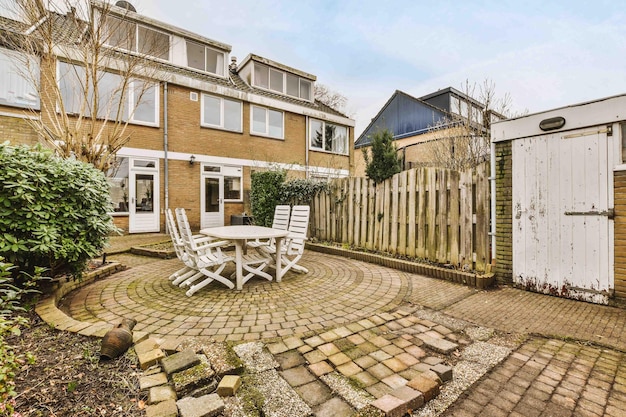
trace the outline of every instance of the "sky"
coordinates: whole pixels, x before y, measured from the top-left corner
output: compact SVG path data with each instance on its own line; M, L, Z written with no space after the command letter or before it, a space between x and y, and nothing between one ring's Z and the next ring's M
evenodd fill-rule
M346 113L356 120L355 140L396 90L418 97L450 86L463 91L466 82L480 84L487 79L494 84L496 96L510 95L513 113L533 113L605 97L626 93L626 4L619 1L560 1L540 0L512 1L390 0L384 1L352 0L130 0L139 13L232 46L231 55L241 60L251 52L317 76L317 81L347 97Z

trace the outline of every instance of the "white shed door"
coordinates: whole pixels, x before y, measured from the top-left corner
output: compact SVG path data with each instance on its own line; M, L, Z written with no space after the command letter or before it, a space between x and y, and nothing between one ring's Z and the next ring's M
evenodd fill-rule
M512 185L513 213L513 276L514 282L529 289L561 296L605 304L614 286L613 265L612 172L609 168L610 154L614 148L609 143L613 138L598 129L592 132L565 132L521 139L512 141L513 175Z

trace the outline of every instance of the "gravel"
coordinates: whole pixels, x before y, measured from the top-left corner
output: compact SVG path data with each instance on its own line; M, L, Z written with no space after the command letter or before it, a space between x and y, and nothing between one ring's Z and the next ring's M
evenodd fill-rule
M254 388L261 394L263 401L262 410L265 417L305 417L311 415L312 411L309 406L305 403L295 391L279 374L276 370L280 365L274 360L273 355L266 350L262 342L251 342L232 347L244 363L247 371L253 374L255 383Z
M363 390L358 390L351 384L347 378L335 372L330 373L322 376L319 378L335 393L340 396L354 408L358 410L370 404L375 399Z
M280 366L275 360L272 354L265 350L263 342L251 342L234 346L233 349L244 363L248 370L253 373L258 373L272 369L276 369Z
M463 350L460 361L453 367L453 380L442 386L440 394L413 415L421 417L434 417L438 416L443 412L466 390L492 368L502 361L511 353L512 349L508 347L482 341L476 341ZM484 334L488 334L480 330L475 333L475 335Z
M442 325L452 330L457 331L461 331L467 328L470 324L463 320L454 318L444 314L436 311L426 310L417 310L412 314L423 320L428 320Z
M310 408L291 387L278 373L277 371L272 369L258 374L257 379L258 384L255 388L262 394L265 400L262 410L266 417L307 417L311 415L312 411Z
M466 334L474 341L485 341L490 339L494 334L494 330L489 328L480 327L476 326L477 327L469 327L464 330L465 334Z

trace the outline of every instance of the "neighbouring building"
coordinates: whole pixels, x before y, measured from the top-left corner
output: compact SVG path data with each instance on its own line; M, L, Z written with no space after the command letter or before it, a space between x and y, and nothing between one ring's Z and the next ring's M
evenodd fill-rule
M322 180L348 176L352 169L353 157L354 120L314 99L316 76L252 53L239 62L230 56L231 46L136 13L126 2L118 2L119 6L108 6L107 24L111 24L107 47L115 49L122 56L139 56L157 69L149 79L139 78L131 83L123 108L129 115L129 141L117 154L117 162L109 173L116 225L131 233L165 231L164 213L165 208L186 207L193 228L230 224L230 216L249 210L250 174L256 170L280 168L288 170L290 177ZM43 117L46 111L59 111L39 97L36 90L21 75L14 58L16 52L0 47L0 136L12 143L32 144L42 141L28 124L28 119ZM85 72L73 57L57 54L53 67L69 115L77 112L72 97ZM26 37L36 30L35 26L4 17L0 19L0 31ZM43 10L41 18L35 25L52 18L61 29L66 15ZM115 82L116 70L108 67L102 71L102 90L106 90L106 82ZM161 45L158 52L142 50L148 39ZM140 99L132 94L141 82L143 91ZM90 5L97 9L105 4L93 0ZM32 64L44 66L33 57Z
M444 139L467 134L459 132L466 130L460 125L471 126L472 135L478 140L486 137L485 118L490 121L501 120L505 117L490 110L485 110L485 106L467 95L451 87L417 98L397 89L355 142L355 176L365 176L365 163L362 150L369 150L374 133L386 129L393 133L394 140L405 169L420 166L436 166L441 162L437 161L435 144ZM445 144L445 152L454 155L454 144ZM489 147L487 139L486 144L487 152Z

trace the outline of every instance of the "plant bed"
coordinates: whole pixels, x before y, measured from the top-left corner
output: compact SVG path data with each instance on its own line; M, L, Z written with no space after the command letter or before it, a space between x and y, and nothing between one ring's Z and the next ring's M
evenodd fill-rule
M176 257L175 251L170 240L165 242L162 242L150 244L135 246L131 247L130 252L135 255L156 257L163 259L170 259Z
M449 265L445 266L430 262L421 262L411 259L396 257L392 255L365 251L331 244L330 245L311 242L307 242L306 247L311 250L319 252L347 257L358 260L377 264L411 273L418 274L462 284L481 289L487 289L495 284L494 274L490 273L486 274L480 274L475 271L464 271L453 267Z

